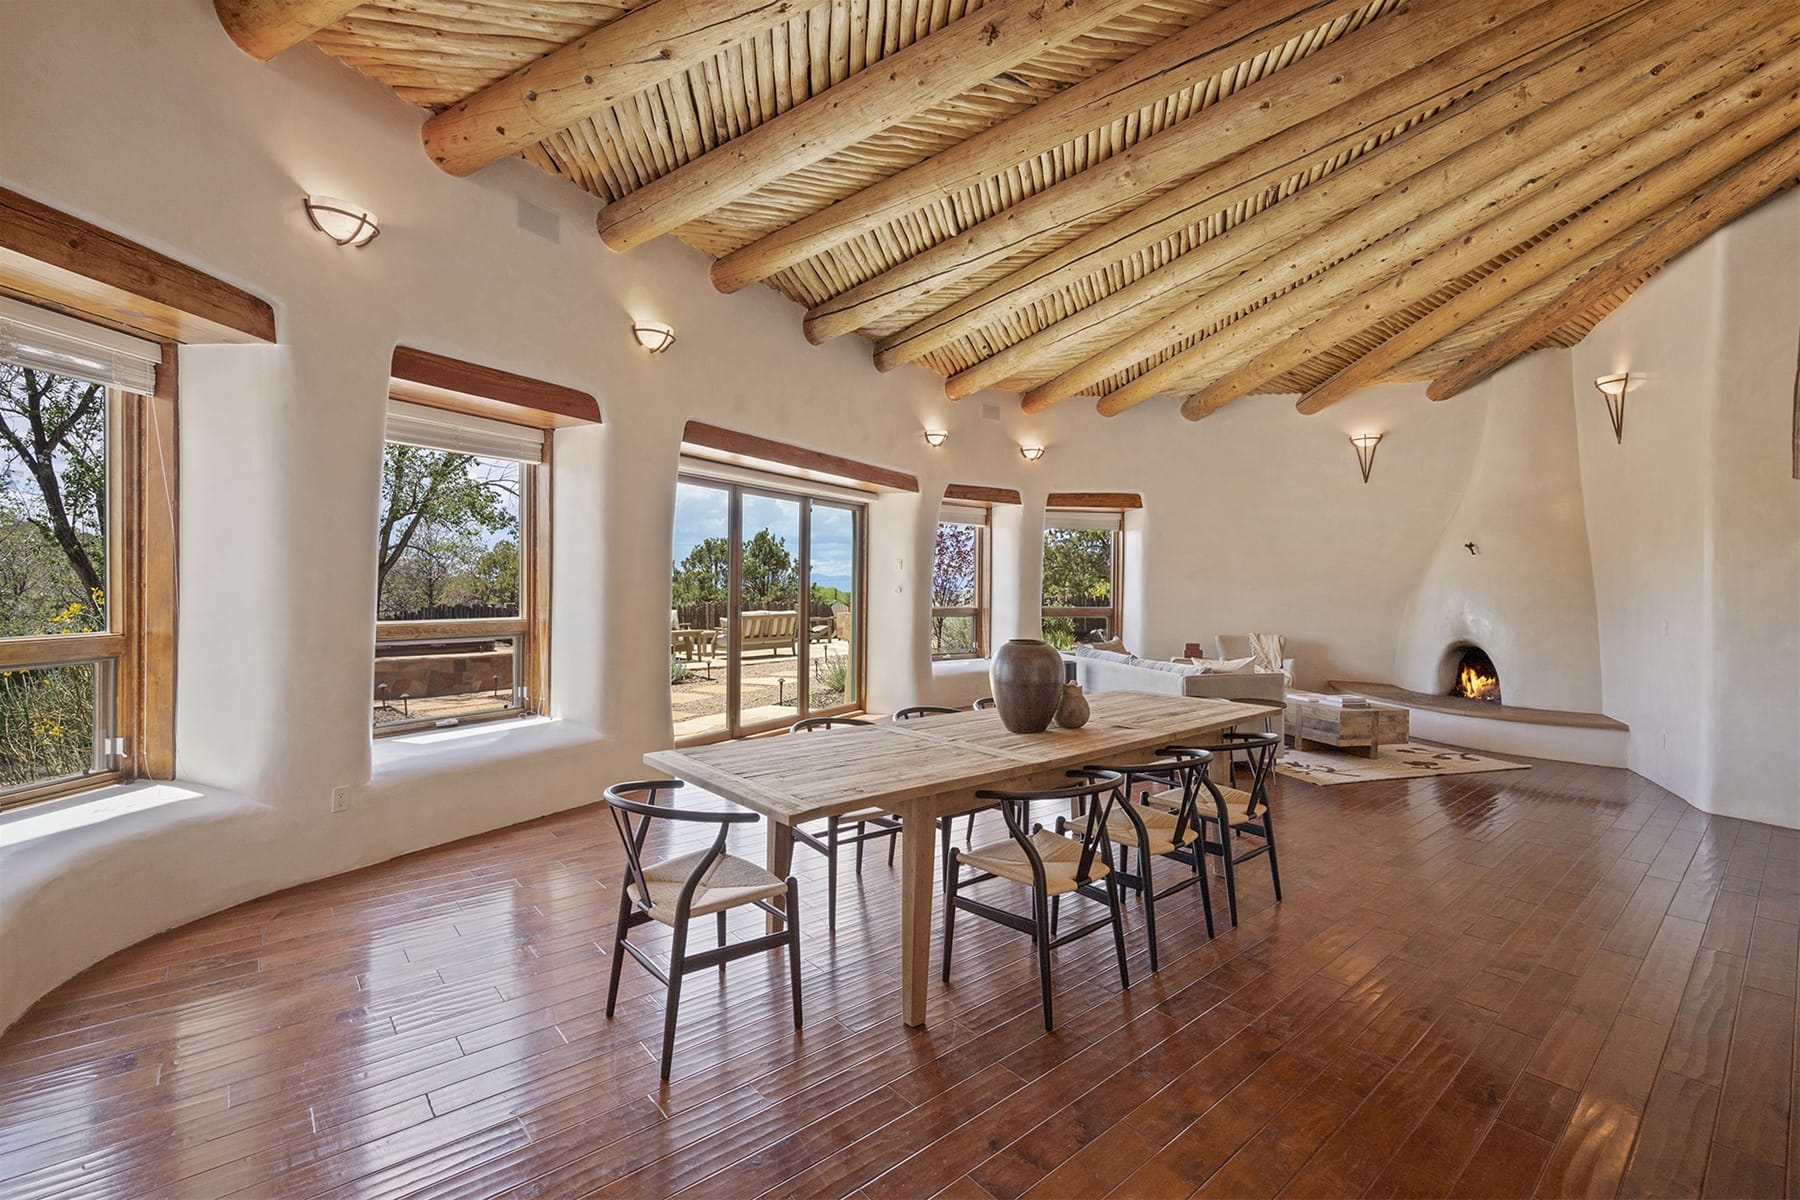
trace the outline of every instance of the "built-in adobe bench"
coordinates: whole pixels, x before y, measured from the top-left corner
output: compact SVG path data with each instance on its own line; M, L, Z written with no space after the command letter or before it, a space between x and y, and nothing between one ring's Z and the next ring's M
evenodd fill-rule
M1330 692L1361 696L1380 703L1405 707L1411 712L1411 737L1503 753L1606 766L1626 767L1629 726L1604 714L1536 708L1451 696L1422 693L1379 682L1332 680L1326 685Z

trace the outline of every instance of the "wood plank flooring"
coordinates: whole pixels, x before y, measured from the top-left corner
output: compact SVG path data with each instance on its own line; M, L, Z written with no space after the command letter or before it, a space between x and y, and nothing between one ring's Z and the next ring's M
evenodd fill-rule
M1281 778L1274 798L1286 900L1274 904L1264 859L1244 869L1241 925L1206 938L1196 890L1168 899L1159 912L1163 970L1149 974L1135 902L1128 915L1134 986L1122 993L1105 936L1056 951L1058 1031L1043 1033L1032 952L1019 934L969 918L960 921L952 984L932 982L927 1030L898 1022L898 877L879 850L843 886L836 937L824 931L822 858L797 850L803 909L805 1030L792 1030L780 955L746 960L687 983L671 1083L658 1084L661 988L628 962L617 1019L601 1015L622 858L602 811L571 812L264 898L124 950L47 997L0 1039L0 1197L46 1197L887 1197L1800 1196L1796 975L1800 962L1800 835L1703 813L1625 771L1540 763L1524 772L1316 788ZM759 856L762 833L751 826L738 849ZM754 933L761 918L740 913L733 929Z

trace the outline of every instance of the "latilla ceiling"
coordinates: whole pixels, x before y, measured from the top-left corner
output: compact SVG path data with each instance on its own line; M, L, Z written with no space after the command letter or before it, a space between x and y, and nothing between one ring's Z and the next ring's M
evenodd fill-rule
M727 292L761 281L801 305L812 341L862 334L882 370L915 360L944 376L952 398L989 386L1020 392L1029 411L1073 401L1113 416L1155 395L1176 394L1195 421L1248 393L1301 392L1300 410L1313 413L1371 382L1430 379L1434 399L1456 394L1531 348L1572 345L1667 260L1800 176L1800 7L1787 0L950 0L214 0L228 33L261 58L303 38L436 114L424 127L424 153L456 175L516 153L604 199L599 233L620 250L669 232L715 257L713 283Z

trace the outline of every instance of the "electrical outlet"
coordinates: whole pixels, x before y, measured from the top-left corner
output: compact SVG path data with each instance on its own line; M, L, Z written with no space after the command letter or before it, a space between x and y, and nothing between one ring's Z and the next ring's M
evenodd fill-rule
M331 794L331 812L336 813L342 813L347 811L349 807L350 791L348 785L340 785L333 788Z

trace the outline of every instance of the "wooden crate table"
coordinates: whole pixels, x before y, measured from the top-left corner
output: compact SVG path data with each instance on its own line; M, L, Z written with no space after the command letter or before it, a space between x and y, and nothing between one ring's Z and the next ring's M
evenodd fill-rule
M1358 751L1373 759L1382 745L1401 743L1408 739L1410 714L1408 709L1371 703L1363 706L1345 706L1290 696L1285 705L1285 734L1296 750L1305 750L1308 743L1350 751Z
M1091 697L1092 719L1084 728L1018 736L1004 729L995 710L939 715L922 720L651 752L643 760L654 770L699 786L767 817L767 867L777 877L787 877L791 865L793 824L874 806L894 813L902 819L902 1016L908 1026L925 1024L937 818L983 808L975 793L987 788L1020 789L1060 785L1068 768L1132 758L1166 745L1209 740L1240 723L1262 725L1267 708L1223 700L1115 691Z

